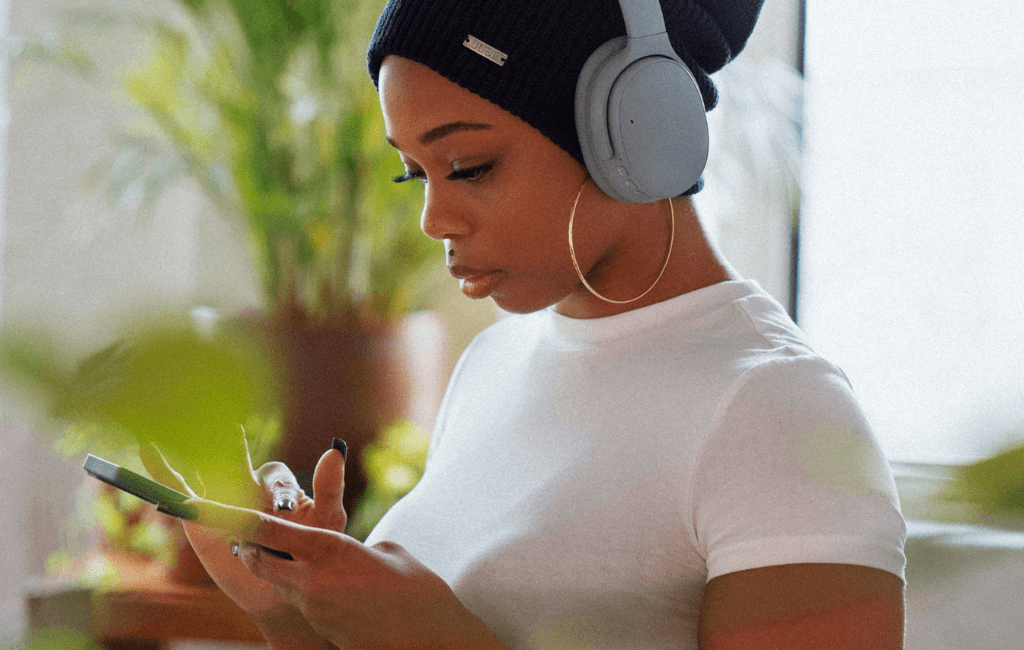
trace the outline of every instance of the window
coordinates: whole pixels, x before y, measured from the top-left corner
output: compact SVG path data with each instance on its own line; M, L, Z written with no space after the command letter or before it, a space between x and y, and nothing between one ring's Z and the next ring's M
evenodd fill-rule
M992 453L1007 442L1024 438L1024 170L1024 4L1016 0L917 3L868 0L852 3L817 2L807 4L804 185L801 215L799 319L818 351L841 366L848 374L891 461L959 464Z

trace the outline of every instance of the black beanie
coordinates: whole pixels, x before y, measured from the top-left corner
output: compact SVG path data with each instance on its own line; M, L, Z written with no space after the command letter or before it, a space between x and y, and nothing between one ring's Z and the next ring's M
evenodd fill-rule
M419 62L459 85L492 102L534 127L584 165L575 125L575 94L577 78L589 56L603 43L627 33L618 0L391 0L381 15L367 53L369 73L376 86L382 59L393 54ZM671 46L695 76L708 111L717 103L717 92L708 75L720 69L741 51L753 29L763 0L660 0ZM471 35L485 52L498 51L488 58L464 45Z

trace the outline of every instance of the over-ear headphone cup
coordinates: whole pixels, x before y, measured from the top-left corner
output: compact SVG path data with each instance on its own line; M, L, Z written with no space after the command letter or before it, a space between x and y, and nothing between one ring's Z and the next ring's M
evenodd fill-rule
M648 41L636 48L627 48L627 37L620 37L605 44L591 55L580 74L576 92L576 124L584 159L590 174L605 193L621 201L650 202L682 194L696 183L706 163L708 152L708 132L703 100L696 82L691 73L674 54L666 36L661 43Z
M703 101L688 70L675 60L661 57L648 57L632 64L622 74L613 87L609 105L609 127L613 149L621 152L631 179L643 195L655 199L681 195L697 181L706 163L708 146L708 134Z

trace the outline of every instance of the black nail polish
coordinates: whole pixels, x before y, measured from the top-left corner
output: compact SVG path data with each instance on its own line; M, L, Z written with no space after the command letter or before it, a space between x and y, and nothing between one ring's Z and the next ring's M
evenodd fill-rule
M343 455L343 459L347 460L348 447L346 442L342 439L334 437L332 443L332 448L340 451Z
M254 550L257 558L260 552L264 552L278 558L290 561L294 561L294 557L289 553L268 547L248 540L244 544ZM230 546L231 553L238 558L241 548L242 542L237 541L233 541Z
M259 552L265 552L275 557L290 561L294 561L294 557L289 553L275 549L250 541L246 544L253 547Z

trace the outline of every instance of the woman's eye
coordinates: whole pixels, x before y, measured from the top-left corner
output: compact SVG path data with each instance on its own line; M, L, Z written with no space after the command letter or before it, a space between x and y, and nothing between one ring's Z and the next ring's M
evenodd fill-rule
M494 167L494 162L489 162L481 165L464 169L456 169L447 176L448 180L456 181L460 180L477 181Z
M491 170L494 166L494 162L489 162L484 164L463 169L455 169L445 178L450 181L477 181ZM427 180L426 173L421 170L411 170L400 176L394 177L392 180L397 183L407 182L413 180L419 180L421 184L426 184Z

